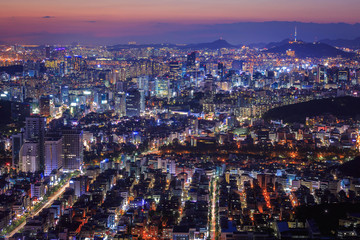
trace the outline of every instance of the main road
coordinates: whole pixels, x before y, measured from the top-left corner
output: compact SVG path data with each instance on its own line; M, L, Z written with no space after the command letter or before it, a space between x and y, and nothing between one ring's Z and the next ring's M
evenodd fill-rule
M70 178L57 192L52 195L44 205L35 212L30 214L28 217L32 217L31 218L38 215L42 210L52 205L54 201L58 199L65 191L67 187L69 187ZM22 223L11 232L10 233L6 235L5 239L7 240L19 231L25 226L27 221L26 220Z
M211 199L211 217L212 215L211 222L211 229L209 229L210 231L210 238L211 240L215 240L216 238L217 233L216 230L216 226L218 222L216 211L216 207L217 203L216 201L217 191L217 180L218 179L214 178L212 180L213 189Z

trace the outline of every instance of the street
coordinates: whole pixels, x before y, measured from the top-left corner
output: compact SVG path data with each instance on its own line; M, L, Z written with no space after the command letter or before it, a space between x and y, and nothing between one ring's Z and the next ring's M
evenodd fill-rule
M59 189L56 193L52 195L44 205L34 213L33 213L28 217L32 217L31 218L39 214L43 209L48 207L52 205L53 202L57 199L63 194L67 187L69 187L69 183L70 179L64 184L64 186ZM21 224L11 232L5 237L6 240L13 236L15 234L19 231L25 226L27 221L25 221Z

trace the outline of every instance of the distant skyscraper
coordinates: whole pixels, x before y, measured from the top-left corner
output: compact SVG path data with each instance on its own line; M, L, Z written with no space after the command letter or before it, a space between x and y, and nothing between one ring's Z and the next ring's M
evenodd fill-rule
M132 117L136 116L140 116L141 104L141 93L136 89L129 89L126 94L126 116Z
M45 176L49 176L53 170L58 170L62 168L63 162L63 151L62 138L60 134L52 134L46 136L44 146L45 144L45 169L44 174Z
M327 76L326 67L324 66L319 66L318 69L318 74L317 78L318 77L317 81L320 83L327 83Z
M243 63L244 63L243 61L235 60L232 62L232 69L234 70L241 71L243 68Z
M180 62L176 61L172 61L169 63L170 73L173 75L179 75L181 71L180 64Z
M137 78L137 88L140 90L144 90L145 96L147 96L149 91L149 77L147 76L141 76Z
M188 53L186 65L189 69L189 67L194 67L196 62L196 52L193 52L189 54Z
M82 58L82 56L77 56L78 55L74 56L65 56L64 63L65 61L65 74L69 73L73 73L78 71L82 71L86 70L86 66L87 67L85 59Z
M225 69L224 63L220 62L218 64L218 75L221 77L223 77L225 73L226 67Z
M127 89L127 84L128 86L127 82L123 81L118 81L120 82L117 82L115 86L116 90L116 91L121 92L125 92Z
M157 77L155 80L155 95L158 97L170 97L170 78L166 76L167 77Z
M46 46L45 49L45 57L48 59L50 59L51 55L51 51L50 46Z
M176 61L173 61L169 63L170 70L169 79L169 97L172 97L177 95L180 94L180 89L181 71L181 67L180 62Z
M145 91L141 89L140 91L139 89L140 97L140 112L141 114L144 113L145 109Z
M207 75L206 75L204 87L206 92L212 92L213 90L214 81L214 77L210 74L209 74Z
M199 129L199 122L198 118L195 118L190 120L192 129L193 130L192 133L194 135L198 135Z
M19 157L19 170L23 172L32 172L32 173L40 170L40 160L39 147L39 143L35 141L26 141L22 146L20 150Z
M80 169L83 163L83 134L81 130L74 130L71 129L67 130L63 130L62 133L63 138L62 142L63 150L63 170L66 171L72 171Z

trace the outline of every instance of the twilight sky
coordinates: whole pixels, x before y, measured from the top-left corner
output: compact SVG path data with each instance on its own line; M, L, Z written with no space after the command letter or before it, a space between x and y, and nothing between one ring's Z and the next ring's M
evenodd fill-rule
M343 22L352 24L360 22L359 14L360 0L95 0L1 0L0 15L0 41L26 43L62 43L76 41L90 43L107 43L124 42L134 40L141 42L151 41L156 42L176 41L175 32L193 32L199 29L209 28L213 25L228 24L239 22L288 21L327 23L334 23ZM182 42L195 41L191 37L178 39ZM206 35L202 35L199 40L205 39ZM213 34L226 34L225 31Z

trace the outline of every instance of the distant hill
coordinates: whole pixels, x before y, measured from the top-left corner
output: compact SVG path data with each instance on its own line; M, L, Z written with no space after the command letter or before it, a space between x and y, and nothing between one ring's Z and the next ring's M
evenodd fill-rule
M292 43L288 42L281 45L268 49L266 52L284 54L286 54L286 51L290 49L295 51L295 56L298 57L302 58L311 57L321 58L326 57L336 57L340 55L340 56L345 57L350 57L354 56L354 54L345 52L327 44L323 43L303 43L305 42Z
M275 47L279 47L283 45L288 44L291 40L292 39L287 38L283 40L278 42L262 43L256 43L250 44L247 46L251 47L260 48L265 48L270 49Z
M290 40L291 42L291 40L287 38L288 39L285 39L279 42L272 42L265 45L264 47L269 49L272 48L276 47L280 47L289 43Z
M183 49L210 49L215 50L213 49L228 48L236 48L240 46L236 46L229 43L225 40L221 39L215 41L207 43L187 44L182 45L170 44L139 44L141 45L133 44L135 45L127 44L120 44L108 47L108 50L126 49L133 48L145 48L150 47L159 48L168 47L175 48L175 47Z
M346 97L333 98L314 100L307 102L289 105L271 109L264 114L263 118L266 120L283 120L284 122L291 123L297 122L301 123L305 123L306 117L312 117L321 115L330 114L340 118L350 117L356 119L360 119L360 98L346 96Z
M141 48L146 48L150 47L157 48L170 47L168 48L176 47L176 45L174 44L138 44L116 44L118 45L109 46L106 48L110 51L115 51L121 49Z
M326 39L320 41L320 42L331 45L332 46L339 47L343 47L353 49L360 49L360 37L350 40L351 39L338 39L334 40Z
M208 43L190 44L187 45L182 47L182 48L199 49L213 49L230 48L237 48L238 46L233 45L229 43L226 40L220 39L213 42Z

